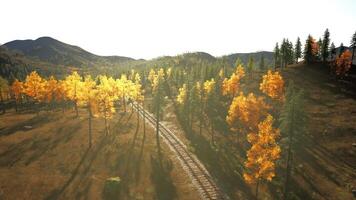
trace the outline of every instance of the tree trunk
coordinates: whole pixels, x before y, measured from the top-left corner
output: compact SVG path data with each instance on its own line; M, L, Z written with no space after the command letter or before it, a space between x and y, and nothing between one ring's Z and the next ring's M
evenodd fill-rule
M214 135L215 131L214 130L214 125L212 121L211 123L211 143L214 144Z
M16 98L15 101L15 111L18 112L18 104Z
M143 103L142 107L143 113L143 134L145 138L146 132L146 128L145 124L146 118L146 114L144 106L144 100Z
M125 95L123 95L123 100L124 112L126 113L127 112L126 107L126 102Z
M75 107L76 117L80 116L79 115L78 110L77 102L75 102Z
M199 134L202 135L202 126L203 120L202 113L200 117L199 128Z
M352 55L351 62L351 66L355 63L353 63L355 51L356 47L353 47Z
M157 145L158 157L160 163L160 167L162 167L161 154L160 142L159 133L159 113L160 115L159 109L160 111L159 106L157 106L156 111L156 141Z
M0 87L0 97L1 105L2 113L5 114L6 113L4 100L2 95L2 91Z
M88 132L89 136L88 134L89 140L89 148L91 148L92 144L92 112L90 106L88 108L89 116L88 121L89 119L89 134Z
M256 191L256 200L258 200L258 193L259 187L260 179L257 180Z
M105 117L104 115L105 125L105 131L107 137L109 133L107 121L107 118L106 109L104 113Z

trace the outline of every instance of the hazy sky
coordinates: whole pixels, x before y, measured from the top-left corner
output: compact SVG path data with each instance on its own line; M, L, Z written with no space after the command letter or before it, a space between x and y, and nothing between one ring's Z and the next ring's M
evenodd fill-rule
M174 55L186 52L199 51L204 51L216 56L239 52L248 52L264 50L272 50L276 42L286 37L294 42L299 35L304 42L309 33L316 37L321 37L325 29L329 28L332 40L337 45L343 42L348 45L352 35L356 30L356 0L294 0L248 0L244 1L232 0L134 0L119 1L115 0L0 0L0 44L17 39L35 39L42 36L49 36L70 44L74 44L98 55L117 55L148 59L164 55Z

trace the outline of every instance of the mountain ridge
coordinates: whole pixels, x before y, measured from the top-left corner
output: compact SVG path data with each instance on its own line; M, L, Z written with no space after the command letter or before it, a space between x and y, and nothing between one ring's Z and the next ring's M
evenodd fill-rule
M123 62L156 60L162 58L186 57L187 58L197 57L203 60L210 62L220 58L227 59L233 65L238 57L244 62L247 62L247 58L252 55L257 61L257 56L264 54L266 59L273 60L273 52L265 51L261 51L246 53L236 53L220 56L214 56L206 52L199 51L195 52L190 52L179 54L172 56L163 56L151 59L135 59L130 57L114 55L104 56L97 55L86 50L78 46L65 43L51 37L46 36L40 37L34 40L30 39L10 41L2 45L11 50L25 55L26 56L35 57L41 60L55 64L59 64L76 66L87 65L94 65L98 63L104 63L111 64Z

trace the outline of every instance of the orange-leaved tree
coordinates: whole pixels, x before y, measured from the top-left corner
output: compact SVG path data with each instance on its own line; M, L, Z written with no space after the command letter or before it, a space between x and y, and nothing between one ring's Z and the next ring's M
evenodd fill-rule
M273 123L273 117L270 115L268 115L265 120L258 124L258 133L252 132L248 134L248 142L252 145L247 154L247 161L245 162L245 166L247 171L244 174L244 178L247 183L251 184L256 182L256 200L258 196L258 189L260 181L263 180L271 181L275 174L275 164L276 160L280 157L281 150L279 146L276 141L280 135L280 130L272 127Z
M246 127L248 131L255 131L259 122L262 117L266 115L268 106L267 106L264 101L262 97L256 97L252 92L246 96L240 91L240 95L235 97L232 102L229 108L227 117L226 118L227 123L228 123L233 131L241 130L241 127Z
M346 75L349 70L350 70L352 61L351 60L352 55L350 51L349 50L345 50L340 56L336 58L335 63L335 74L340 77L342 77Z
M233 73L229 79L225 78L223 81L222 86L222 91L223 95L230 95L233 97L235 97L240 89L240 83L241 79L245 76L245 73L243 68L242 65L238 65L235 72Z
M46 80L41 77L35 70L28 75L27 76L25 81L23 85L23 90L26 95L30 97L34 100L39 102L43 101L43 100L45 96L45 90ZM39 114L39 110L38 106L36 106L37 114Z
M270 70L268 70L267 74L263 75L263 78L261 83L260 84L260 90L265 94L271 98L275 100L283 100L284 90L284 81L282 77L279 73L280 72L274 72L274 73Z

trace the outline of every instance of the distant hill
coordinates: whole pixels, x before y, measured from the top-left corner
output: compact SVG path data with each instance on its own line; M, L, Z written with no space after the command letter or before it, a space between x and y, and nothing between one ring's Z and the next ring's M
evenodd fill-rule
M0 47L0 75L4 77L24 77L30 71L35 70L40 72L45 75L50 75L54 74L60 76L73 70L79 70L83 72L90 72L93 74L98 74L102 73L119 75L121 73L136 67L169 66L173 66L190 67L206 65L214 65L219 66L226 65L235 66L236 61L239 57L246 65L250 56L254 58L256 68L257 67L263 54L266 66L270 66L273 62L273 52L264 51L249 53L236 53L220 57L215 57L208 53L204 52L190 52L174 56L164 56L149 60L140 59L136 60L132 58L121 56L99 56L85 50L77 46L71 45L57 40L50 37L41 37L35 40L16 40L6 43Z
M35 40L15 40L2 45L13 51L16 51L25 55L26 56L34 57L46 62L49 62L55 64L59 64L69 66L90 66L99 65L103 63L109 64L125 62L129 61L133 61L134 59L126 57L116 56L99 56L91 53L77 46L67 44L57 40L50 37L41 37Z
M62 65L55 65L51 63L42 61L37 58L26 56L20 53L15 52L10 50L4 46L0 46L0 76L8 78L10 80L17 78L23 80L28 73L35 70L42 74L52 75L55 74L59 75L63 73L70 68L66 67Z
M239 58L241 59L243 63L247 64L248 62L249 57L252 57L254 60L255 64L259 63L262 55L264 56L265 62L267 65L272 63L274 59L274 54L273 52L265 51L259 51L261 52L245 53L236 53L221 57L224 59L225 58L231 65L235 65L237 58Z

